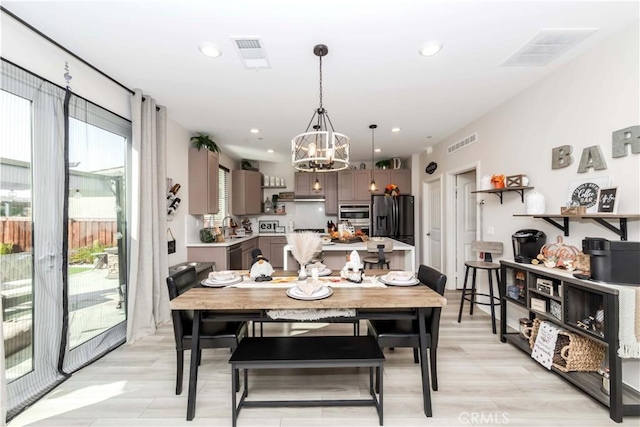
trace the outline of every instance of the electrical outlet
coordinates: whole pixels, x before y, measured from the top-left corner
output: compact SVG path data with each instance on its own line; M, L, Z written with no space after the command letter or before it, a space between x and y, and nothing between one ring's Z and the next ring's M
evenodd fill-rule
M487 235L492 236L495 234L495 230L493 226L489 226L488 228L487 226Z

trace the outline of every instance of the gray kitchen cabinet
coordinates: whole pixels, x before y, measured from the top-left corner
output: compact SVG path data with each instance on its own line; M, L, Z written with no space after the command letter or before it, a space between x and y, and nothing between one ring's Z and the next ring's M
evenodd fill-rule
M247 270L251 268L252 257L251 252L258 247L258 239L254 238L247 241L243 242L241 247L242 249L242 269Z
M231 204L231 213L234 215L256 215L261 214L261 207L263 191L262 190L262 175L260 172L247 170L233 170L231 176L231 193L232 197Z
M258 239L258 247L261 251L263 256L268 260L270 261L271 259L271 253L270 249L271 241L271 237L260 236Z
M205 149L199 150L193 148L189 148L188 161L189 166L188 175L188 208L189 214L195 215L210 214L217 214L219 210L219 159L218 154Z
M325 177L326 173L300 172L295 172L294 177L294 190L295 196L321 196L325 195ZM320 183L322 189L317 192L313 190L313 185L316 177Z
M284 265L284 247L287 243L287 239L283 236L284 237L271 237L270 246L270 252L271 256L269 260L271 264L274 269L282 269Z
M324 174L325 180L324 184L325 204L325 215L338 215L338 172L329 172Z
M229 269L229 263L227 247L187 247L187 257L190 261L207 262L215 262L216 270L220 271Z
M374 169L372 172L377 185L378 190L371 194L378 195L384 194L385 188L388 184L393 184L397 185L400 191L400 194L409 195L411 194L411 169Z
M346 170L338 172L338 200L342 203L360 203L364 202L369 203L370 199L369 185L371 180L371 174L369 170Z

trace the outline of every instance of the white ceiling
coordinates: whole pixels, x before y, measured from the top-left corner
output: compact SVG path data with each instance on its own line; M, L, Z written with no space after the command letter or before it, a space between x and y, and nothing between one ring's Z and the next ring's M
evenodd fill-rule
M368 124L377 123L376 144L384 150L375 159L418 153L476 119L620 29L638 20L638 2L524 1L425 1L327 0L321 1L277 0L139 1L3 1L4 7L129 88L141 88L168 108L169 116L189 130L209 132L227 154L240 158L280 161L289 161L292 137L304 131L318 102L318 59L312 52L314 44L326 43L330 52L323 60L324 104L337 131L351 137L353 161L371 159L371 132ZM503 67L500 63L542 29L579 29L596 28L598 32L546 67ZM261 36L272 68L257 71L244 69L229 37ZM418 55L418 49L427 41L436 39L445 44L441 53L429 58ZM223 51L221 58L209 59L196 49L200 42L215 42ZM260 134L250 134L250 128L259 128ZM402 129L398 134L389 130L396 126ZM269 148L277 151L267 155Z

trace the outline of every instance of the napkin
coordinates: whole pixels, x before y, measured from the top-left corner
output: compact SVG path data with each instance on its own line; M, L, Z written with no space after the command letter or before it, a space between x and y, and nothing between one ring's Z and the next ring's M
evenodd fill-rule
M225 281L234 279L236 276L235 272L229 271L217 271L213 272L210 272L208 276L210 280L221 281Z
M410 271L393 271L388 273L387 274L386 276L387 280L409 281L414 277L414 273Z
M316 292L317 291L323 286L323 282L311 280L307 280L299 282L298 282L297 286L305 295L309 296Z

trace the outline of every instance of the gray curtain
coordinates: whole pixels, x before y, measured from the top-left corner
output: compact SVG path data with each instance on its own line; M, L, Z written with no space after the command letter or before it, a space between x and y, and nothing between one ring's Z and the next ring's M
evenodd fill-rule
M145 336L155 333L157 327L170 321L169 299L165 281L168 273L168 261L166 229L166 109L162 107L157 108L155 100L136 89L131 101L132 111L132 127L131 184L128 189L131 193L129 198L132 202L131 210L129 283L128 296L127 342L132 343Z

